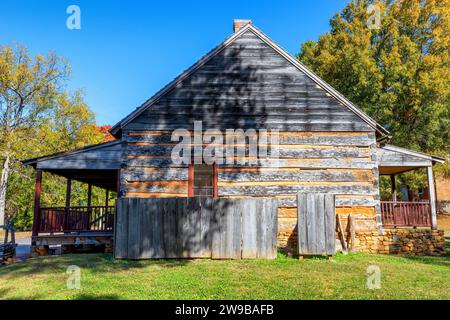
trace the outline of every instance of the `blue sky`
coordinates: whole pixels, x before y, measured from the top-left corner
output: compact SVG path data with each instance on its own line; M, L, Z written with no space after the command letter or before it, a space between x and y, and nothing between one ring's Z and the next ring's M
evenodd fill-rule
M80 0L2 0L0 6L0 45L16 42L26 45L32 54L54 51L68 59L72 67L72 77L69 83L69 90L83 89L86 94L86 101L94 112L99 124L114 124L133 110L232 33L232 19L251 19L255 25L293 55L297 53L302 42L317 39L319 35L329 30L329 19L346 5L347 0L325 0L295 1L281 0L237 1L233 0L217 1L148 1L130 0L126 1ZM69 5L78 5L81 10L81 30L69 30L66 26L67 15L66 10Z

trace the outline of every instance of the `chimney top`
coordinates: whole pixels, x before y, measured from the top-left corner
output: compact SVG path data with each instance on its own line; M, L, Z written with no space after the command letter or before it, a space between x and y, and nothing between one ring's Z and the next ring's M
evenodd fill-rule
M241 28L245 27L247 24L251 24L252 22L251 20L241 19L235 19L233 25L233 27L234 33L238 32Z

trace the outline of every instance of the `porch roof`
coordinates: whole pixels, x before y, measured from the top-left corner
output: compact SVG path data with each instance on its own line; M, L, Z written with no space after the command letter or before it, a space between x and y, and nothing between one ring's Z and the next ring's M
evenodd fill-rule
M87 169L94 170L116 170L120 168L121 154L122 156L121 140L115 140L113 141L87 146L82 148L65 152L61 152L21 161L23 164L32 166L37 169L50 170L66 169L71 170Z
M122 154L122 140L116 140L109 142L93 145L78 149L66 152L62 152L22 161L23 165L29 165L35 168L68 178L90 184L113 191L117 190L117 171L120 167Z
M388 175L397 174L413 170L432 166L437 163L444 163L446 159L439 157L433 156L392 145L387 144L378 148L377 157L378 155L379 173L383 175Z

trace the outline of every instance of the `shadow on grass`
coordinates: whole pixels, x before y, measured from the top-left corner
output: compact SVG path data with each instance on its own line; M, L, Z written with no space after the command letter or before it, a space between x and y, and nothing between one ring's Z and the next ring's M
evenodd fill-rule
M12 291L11 290L6 288L1 288L0 291L0 299L2 299L2 297L6 296L8 292Z
M449 258L450 256L450 237L445 237L445 248L446 254Z
M112 294L106 295L99 295L83 294L79 294L72 299L77 300L118 300L120 297L117 295Z
M14 264L8 266L0 267L0 277L13 278L19 276L25 276L45 272L45 273L66 272L67 266L75 265L83 269L87 269L93 273L118 272L126 270L156 266L163 268L181 267L188 264L193 260L187 259L164 259L142 260L118 260L113 258L111 254L67 254L59 256L52 256L40 257L26 260L26 261Z
M398 255L401 257L415 262L416 263L428 264L430 265L450 267L450 237L445 237L445 255L440 256L420 255L410 255L404 254Z

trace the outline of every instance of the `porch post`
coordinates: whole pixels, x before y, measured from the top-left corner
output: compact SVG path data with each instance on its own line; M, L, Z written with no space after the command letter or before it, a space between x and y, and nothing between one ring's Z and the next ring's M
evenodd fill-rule
M117 198L120 198L121 196L121 192L120 188L121 184L120 183L121 173L121 169L118 169L117 172L117 179L116 183L117 183L116 189L117 194Z
M92 184L89 183L88 186L87 202L87 204L89 210L91 206L91 202L92 188Z
M66 200L65 204L66 208L69 208L71 203L71 181L73 181L69 178L67 179L66 190Z
M71 202L71 179L69 178L67 178L66 189L66 197L64 215L64 219L63 226L64 230L67 230L68 226L68 220L69 210Z
M88 211L87 225L86 229L89 230L90 230L91 216L91 203L92 189L92 185L90 182L88 185L87 203L87 213Z
M108 207L109 203L109 191L110 190L106 189L105 196L105 207Z
M432 229L436 229L437 227L436 206L436 198L434 180L432 166L427 167L428 186L430 203L431 211Z
M35 187L34 206L34 213L33 222L32 235L33 237L38 235L39 230L40 218L40 204L41 190L42 174L42 170L37 168L36 173Z
M397 201L396 187L396 183L395 176L393 173L392 175L390 175L391 186L392 200L393 201Z

